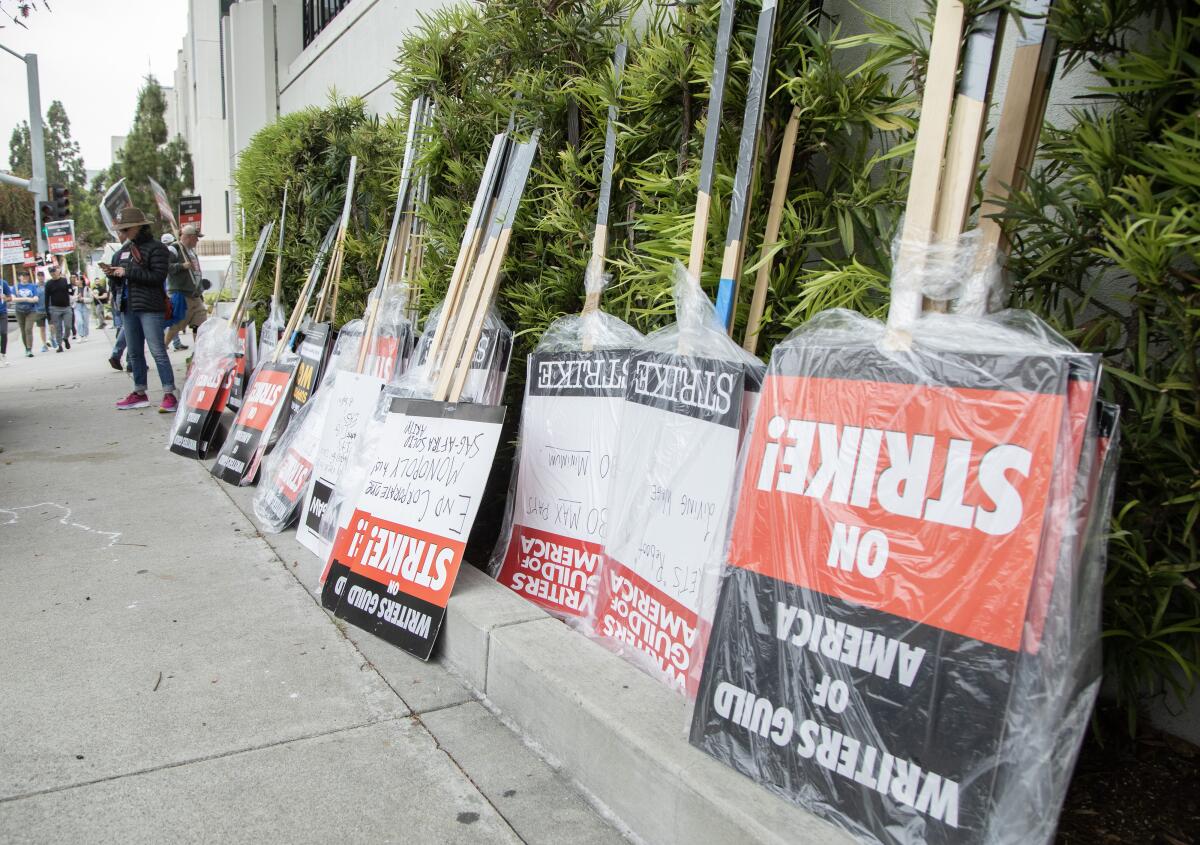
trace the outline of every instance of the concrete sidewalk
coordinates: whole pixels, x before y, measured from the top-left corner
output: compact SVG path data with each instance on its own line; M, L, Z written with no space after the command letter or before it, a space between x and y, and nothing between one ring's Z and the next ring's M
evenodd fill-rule
M0 842L357 842L620 842L624 839L584 798L481 705L460 681L437 663L425 664L347 633L322 610L298 578L293 560L284 561L237 506L248 492L228 490L206 468L164 450L169 417L150 410L117 412L112 404L130 389L129 379L105 363L112 340L100 331L68 352L25 358L14 328L9 337L9 366L0 373L0 665ZM172 353L181 386L183 353ZM161 398L152 369L150 398ZM380 661L402 662L381 672Z

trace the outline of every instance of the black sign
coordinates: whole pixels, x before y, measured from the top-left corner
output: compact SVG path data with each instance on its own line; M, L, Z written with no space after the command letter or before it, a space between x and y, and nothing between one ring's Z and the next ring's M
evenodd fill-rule
M539 396L596 397L624 397L630 370L631 350L612 350L545 352L535 352L529 356L527 389L530 395Z
M262 457L277 433L287 426L289 404L287 400L294 373L294 363L269 363L261 366L255 373L241 408L211 470L213 475L229 483L243 485L254 484Z
M233 361L227 357L202 370L197 369L189 376L184 398L184 413L177 417L177 425L172 434L170 449L177 454L198 459L205 458L227 401L232 381Z
M745 380L745 368L739 364L720 359L647 351L640 351L633 356L630 366L626 395L628 401L736 429L741 423L742 394Z
M299 360L296 366L296 373L290 396L290 414L296 414L309 400L319 384L327 359L334 333L328 323L311 324L306 330L299 346Z

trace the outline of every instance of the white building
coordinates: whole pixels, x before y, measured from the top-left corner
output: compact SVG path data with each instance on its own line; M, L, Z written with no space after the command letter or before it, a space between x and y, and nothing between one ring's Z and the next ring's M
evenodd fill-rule
M202 197L206 252L219 245L227 251L237 205L231 178L240 152L257 131L284 113L327 102L330 90L363 97L372 111L383 114L393 109L391 74L399 41L419 21L419 14L437 8L444 0L188 0L188 31L180 48L170 101L179 117L178 124L193 156L196 192Z

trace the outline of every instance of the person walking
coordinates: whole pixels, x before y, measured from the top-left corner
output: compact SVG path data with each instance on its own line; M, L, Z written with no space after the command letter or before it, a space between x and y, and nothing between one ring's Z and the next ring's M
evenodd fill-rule
M8 323L8 308L13 299L15 291L11 285L0 278L0 368L9 366L7 359L7 349L9 328Z
M149 222L142 211L131 205L120 211L114 225L124 242L113 257L113 264L100 266L108 277L122 280L125 290L122 309L125 339L133 370L134 389L127 397L118 401L116 407L121 410L148 407L146 346L154 359L164 395L159 411L172 414L177 408L174 374L164 343L164 321L168 303L164 290L169 261L166 248L151 235Z
M62 274L61 268L55 265L51 269L51 277L45 286L45 307L48 320L51 326L58 353L70 348L70 319L72 308L70 283Z
M18 321L18 325L26 352L26 357L33 357L33 330L36 325L42 329L43 351L47 351L44 332L44 315L45 314L44 287L33 281L27 271L21 270L18 275L14 298L14 308Z
M109 297L107 284L104 279L98 279L96 283L92 286L94 307L99 329L103 330L106 326L106 312L109 302Z
M203 291L199 259L194 251L202 235L196 224L187 224L182 228L179 240L167 246L171 256L167 286L176 319L167 333L166 340L175 350L185 350L189 347L180 342L178 335L189 327L196 329L208 318L203 298Z
M92 289L87 279L81 272L75 275L75 322L80 340L87 340L90 332L89 319L93 301Z
M122 358L125 354L127 345L124 328L124 317L123 313L126 288L121 278L106 276L109 293L110 309L116 334L116 338L108 362L112 368L118 371L122 370ZM131 372L131 364L127 360L125 368ZM100 266L102 270L107 266L101 262Z

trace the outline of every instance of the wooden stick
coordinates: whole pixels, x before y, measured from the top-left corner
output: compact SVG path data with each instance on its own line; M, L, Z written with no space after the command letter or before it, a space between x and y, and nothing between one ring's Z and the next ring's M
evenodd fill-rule
M499 282L500 270L507 248L515 216L536 151L541 130L536 130L528 142L519 145L505 176L500 200L497 206L497 217L463 302L463 312L455 322L454 331L437 375L433 398L443 401L458 401L484 324Z
M284 193L278 235L274 285L272 297L272 311L280 303L282 292L282 264L286 217L287 212L289 183L285 182Z
M707 238L708 219L710 210L714 164L720 128L724 90L727 73L728 49L731 37L736 0L721 0L721 8L714 54L714 66L706 124L695 214L688 265L688 274L699 281L702 270Z
M505 133L498 133L493 140L463 237L428 355L431 367L435 367L454 313L457 309L463 286L467 280L483 235L487 228L497 189L500 185L501 170L510 145L509 136Z
M775 0L765 0L758 19L736 169L731 200L731 208L716 302L716 311L723 325L731 333L743 261L746 228L748 224L752 185L752 177L756 167L758 142L762 124L766 98L765 91L773 42L776 7Z
M920 119L916 135L911 177L897 266L902 273L920 275L925 252L934 233L943 159L946 146L964 19L964 9L961 0L938 0ZM894 333L907 331L920 314L923 300L919 284L907 279L897 286L894 280L887 325Z
M329 299L331 285L335 291L340 284L344 255L344 245L347 232L356 177L357 157L351 156L347 183L334 252L334 257L330 264L330 271L327 276L317 308L315 322L323 322L326 305Z
M1045 18L1051 7L1051 0L1023 0L1022 10L1040 17L1022 19L1024 31L1018 38L1008 85L996 131L991 161L984 187L984 198L978 215L982 241L979 259L991 263L998 253L1008 251L1002 226L994 216L1002 211L1002 205L1012 191L1022 188L1024 173L1032 162L1044 117L1057 46L1056 39L1046 30Z
M612 183L615 158L617 107L615 103L607 108L606 130L598 199L597 216L588 268L585 283L590 282L596 286L594 290L587 290L583 312L587 314L598 310L601 292L599 281L603 273L607 245ZM616 97L620 96L622 75L627 53L627 44L623 41L617 45L613 60L613 69Z
M968 38L954 111L938 203L934 240L951 250L965 229L970 214L993 84L999 52L997 48L1003 29L1003 18L1000 9L985 14ZM924 307L929 310L946 311L947 301L926 298Z
M765 310L765 304L773 262L773 250L778 241L782 212L787 196L798 133L800 111L798 107L793 110L785 127L777 165L760 258L760 264L756 278L742 347L752 354L756 354L761 321Z

